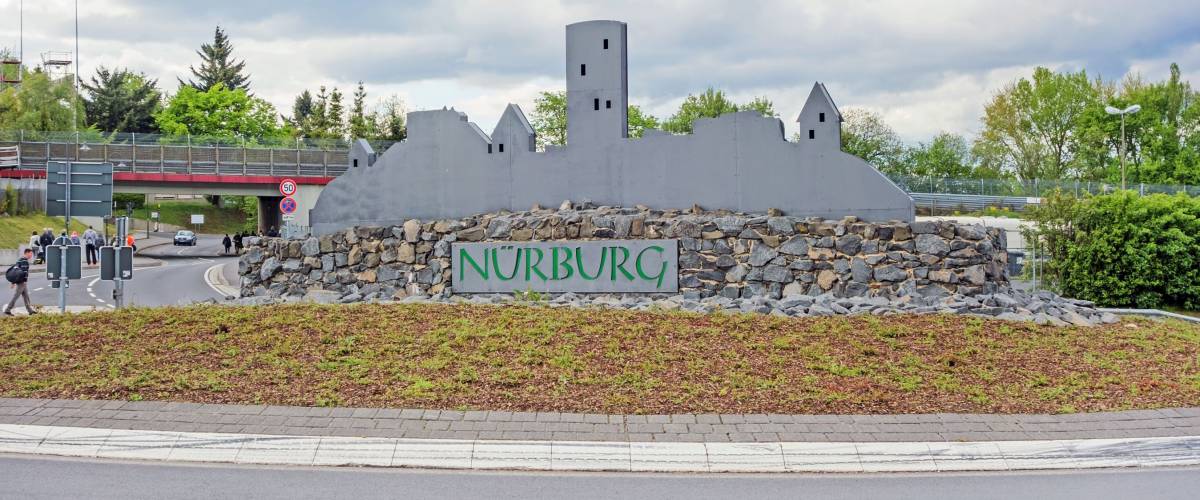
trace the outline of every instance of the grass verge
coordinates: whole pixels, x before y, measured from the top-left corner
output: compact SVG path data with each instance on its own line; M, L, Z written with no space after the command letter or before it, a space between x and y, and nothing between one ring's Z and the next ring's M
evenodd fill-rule
M0 320L0 397L135 399L268 404L633 413L792 413L1075 412L1200 405L1200 327L1175 321L1130 320L1099 328L1054 327L948 315L872 317L782 318L765 316L511 306L391 305L162 308Z
M9 249L26 248L32 231L36 231L40 234L44 228L51 227L56 236L63 229L64 221L62 217L51 217L43 213L37 214L14 216L0 216L0 248ZM87 229L87 225L76 220L72 220L71 230L77 231L81 234ZM101 227L97 227L96 231L102 231Z
M132 215L139 220L137 227L144 227L145 221L149 219L150 212L159 211L160 222L189 229L195 229L199 232L209 234L232 234L243 230L246 220L246 216L238 207L216 207L201 198L194 200L180 200L156 202L134 210ZM192 214L204 214L205 223L195 228L190 222Z

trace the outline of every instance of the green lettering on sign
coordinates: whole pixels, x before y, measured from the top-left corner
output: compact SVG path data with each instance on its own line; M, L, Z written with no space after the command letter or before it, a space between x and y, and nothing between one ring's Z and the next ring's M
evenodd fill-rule
M556 246L551 249L552 273L552 279L556 280L565 279L569 279L574 274L570 262L572 255L571 249L567 247L560 247ZM561 261L559 258L560 249L565 254L565 258ZM560 269L565 268L565 275L560 276Z
M635 240L600 240L501 242L452 242L450 247L452 278L451 286L455 293L512 293L518 290L531 290L541 292L612 293L656 293L678 291L678 239Z
M661 256L665 251L661 246L651 246L642 249L638 254L635 262L635 266L638 276L646 280L656 280L656 288L661 288L663 277L666 273L667 263L664 258L657 276L648 276L643 269L642 260L645 253L650 250L656 251Z
M584 280L593 281L600 276L604 268L608 251L608 247L601 247L600 261L596 271L593 275L589 276L584 270L583 255L582 247L576 247L575 250L576 266L579 272L579 276L583 278Z
M482 269L479 265L470 255L466 248L459 248L459 280L463 280L466 267L465 263L469 262L470 266L473 267L483 280L488 280L489 271L488 270L488 251L483 252L484 262Z

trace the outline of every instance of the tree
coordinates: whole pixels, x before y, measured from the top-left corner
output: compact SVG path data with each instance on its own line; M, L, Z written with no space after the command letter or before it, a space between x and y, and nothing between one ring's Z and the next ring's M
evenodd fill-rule
M359 81L356 89L353 95L352 105L348 122L350 139L365 138L373 138L377 136L376 121L373 113L367 114L365 110L365 104L366 92L362 81Z
M684 100L675 114L663 122L663 130L677 134L692 133L695 120L701 118L714 118L723 114L741 111L756 111L768 117L777 117L778 115L773 108L773 103L764 97L757 97L747 104L740 105L729 99L723 91L710 87L698 96L689 94Z
M883 172L897 174L906 174L909 169L906 163L906 149L898 134L885 122L880 114L870 110L858 108L850 108L841 113L843 118L841 133L842 151L861 158Z
M55 80L50 79L48 75L40 70L30 70L26 69L21 86L10 86L0 91L0 128L45 131L67 131L86 128L86 111L73 86L71 80L66 78ZM73 107L76 123L72 125Z
M536 132L537 150L544 150L547 145L566 145L567 125L567 104L565 91L542 91L534 102L535 106L532 114L531 125Z
M189 67L196 80L190 80L185 84L202 91L207 91L219 83L224 85L226 89L235 90L240 89L249 93L249 76L243 74L245 62L232 60L233 46L219 25L215 30L213 42L209 44L202 44L197 53L201 57L202 61L198 70L191 66ZM180 80L180 86L184 85L184 81Z
M403 100L394 94L380 101L373 116L375 123L376 139L399 141L405 139L407 135L406 124L406 110Z
M736 112L740 110L737 104L727 98L724 92L710 87L698 96L689 94L681 104L677 112L663 123L663 130L677 134L685 134L693 132L693 121L703 117L715 118L723 114Z
M311 93L306 89L299 95L294 100L292 108L292 116L285 119L291 126L299 136L308 136L312 118L315 111L315 104Z
M102 131L143 133L157 131L154 116L161 107L161 93L156 86L158 81L148 78L145 74L131 72L125 69L109 69L101 65L88 83L83 83L83 88L87 93L84 104L90 124Z
M942 132L929 141L920 143L907 151L907 159L903 162L906 175L939 178L995 178L999 173L977 168L970 144L965 137L954 133Z
M1087 169L1076 160L1076 139L1080 137L1082 118L1087 110L1099 105L1097 89L1088 79L1085 71L1057 73L1039 66L1030 80L1023 78L1003 88L986 106L982 120L984 128L976 143L976 152L984 163L995 169L1012 170L1020 179L1077 177Z
M285 137L288 133L280 126L274 106L262 99L249 96L243 89L227 90L221 82L204 92L190 86L182 86L179 91L155 117L158 127L166 134L182 135L187 134L231 138L240 137L249 141Z
M335 86L330 93L328 110L326 116L328 124L327 134L332 138L344 138L346 129L345 124L345 111L343 103L343 93Z
M644 112L639 106L633 105L628 106L628 117L629 137L638 138L642 137L645 131L649 129L657 129L660 125L659 120L654 116Z
M537 150L544 150L547 145L565 145L567 138L567 103L565 91L544 91L539 93L539 97L535 99L535 106L531 118L531 125L535 130L537 138ZM627 111L628 137L641 138L645 130L658 128L660 123L657 118L643 111L639 106L629 104Z

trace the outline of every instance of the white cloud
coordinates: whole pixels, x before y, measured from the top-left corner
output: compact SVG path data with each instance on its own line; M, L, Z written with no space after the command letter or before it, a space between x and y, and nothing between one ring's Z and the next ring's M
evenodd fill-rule
M85 77L98 65L123 66L148 73L169 91L198 59L193 51L211 38L214 24L225 26L252 77L254 92L286 112L300 90L337 85L348 94L358 80L364 80L372 100L396 92L415 109L454 106L489 130L507 102L518 102L528 113L538 90L562 88L563 25L586 19L619 19L629 23L631 101L663 118L686 96L713 84L740 101L761 95L772 99L789 129L814 80L826 82L839 106L875 108L909 141L923 140L942 130L972 134L984 104L996 89L1038 65L1086 69L1112 80L1134 70L1149 78L1162 78L1170 61L1179 61L1186 76L1200 84L1200 21L1193 0L1140 1L1136 8L1120 0L1012 0L1008 2L912 1L842 2L838 0L738 2L699 0L594 2L531 0L517 3L476 0L433 2L366 0L321 1L315 0L208 0L203 5L177 0L86 0L80 3L81 65ZM73 0L26 0L26 60L34 60L40 51L72 48ZM0 0L0 46L15 46L17 0Z

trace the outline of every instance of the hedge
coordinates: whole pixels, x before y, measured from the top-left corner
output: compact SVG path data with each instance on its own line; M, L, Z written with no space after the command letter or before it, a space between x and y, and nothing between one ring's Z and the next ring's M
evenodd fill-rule
M1152 308L1170 306L1193 310L1200 309L1200 199L1181 194L1140 196L1130 190L1106 195L1078 198L1057 194L1047 198L1043 206L1029 211L1039 226L1033 234L1050 259L1044 269L1049 284L1064 295L1094 301L1102 306Z

